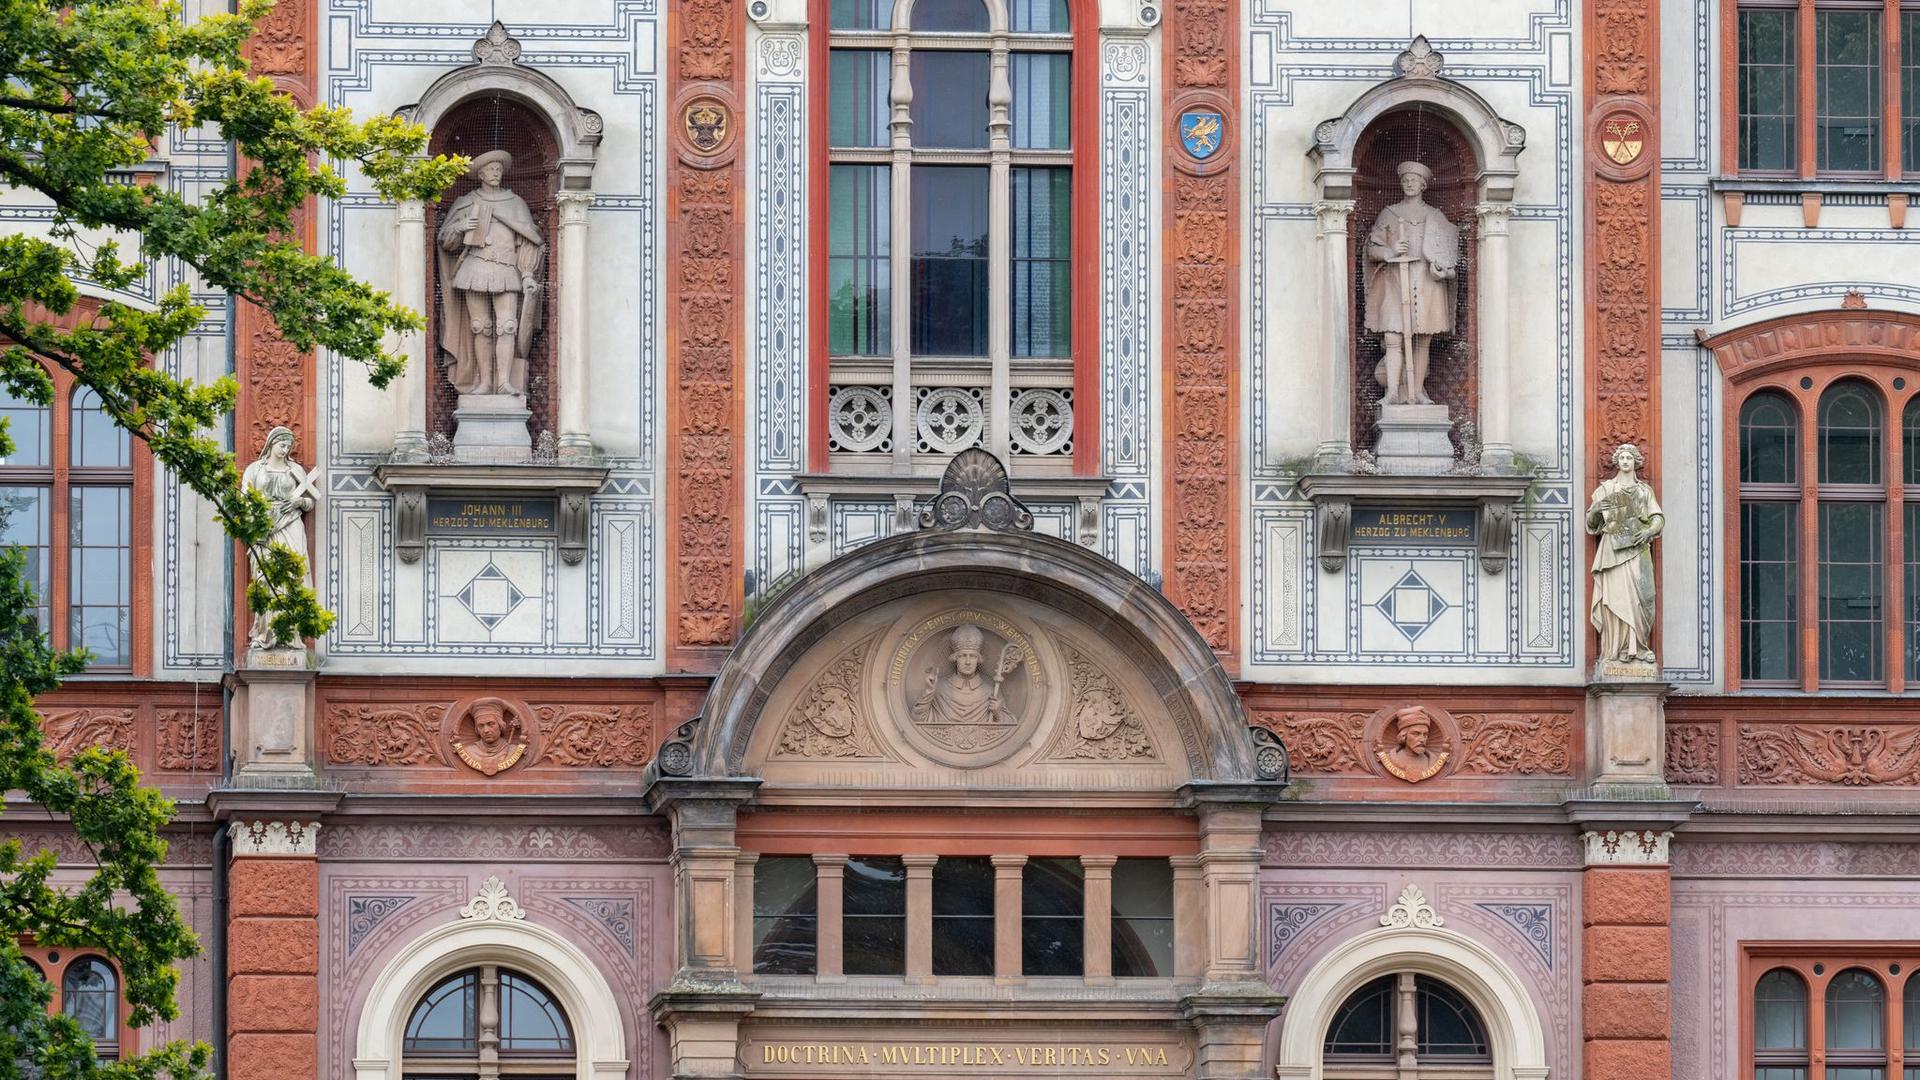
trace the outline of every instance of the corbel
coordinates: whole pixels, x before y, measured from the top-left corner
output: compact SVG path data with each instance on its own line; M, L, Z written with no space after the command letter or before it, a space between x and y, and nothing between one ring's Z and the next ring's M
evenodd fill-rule
M582 491L565 491L560 493L557 518L558 546L561 559L569 565L576 565L583 560L587 552L590 516L589 507L589 493Z
M1505 572L1509 562L1513 527L1514 506L1512 500L1501 498L1488 498L1480 500L1478 530L1480 565L1491 575Z
M424 488L407 487L396 489L394 511L395 547L401 561L408 564L417 563L424 552L427 517L427 496Z
M1315 500L1319 563L1324 572L1338 573L1344 570L1348 552L1351 518L1351 500L1343 497L1328 497Z
M1077 498L1078 510L1077 519L1078 523L1077 540L1084 547L1098 550L1100 542L1101 524L1101 498L1097 495L1082 495Z

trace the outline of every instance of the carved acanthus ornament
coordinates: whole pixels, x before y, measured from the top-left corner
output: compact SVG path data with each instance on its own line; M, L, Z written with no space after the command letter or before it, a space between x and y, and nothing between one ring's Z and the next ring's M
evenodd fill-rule
M872 644L871 638L842 653L814 679L785 722L772 755L779 757L824 758L862 758L879 756L865 713L861 681Z
M1426 899L1420 889L1410 884L1405 887L1395 903L1379 918L1379 924L1383 927L1399 929L1415 928L1426 929L1444 926L1445 920Z
M501 879L496 876L487 878L481 888L458 912L463 919L479 921L517 921L525 919L525 912L514 898L510 895Z
M1368 712L1354 712L1335 715L1321 715L1300 713L1256 714L1255 723L1274 732L1287 748L1293 773L1304 775L1348 775L1365 774L1368 770L1362 759L1363 743Z
M573 767L637 767L645 764L650 756L651 709L645 706L539 706L533 710L542 731L542 760Z
M1463 715L1459 717L1462 740L1466 747L1459 772L1489 775L1570 775L1573 739L1570 717L1560 714L1518 714L1514 715Z
M1056 760L1094 760L1107 761L1150 760L1157 756L1142 719L1104 671L1070 645L1065 647L1071 696L1068 713L1048 756Z
M47 748L60 760L64 762L86 749L97 747L108 750L118 750L130 753L135 749L136 732L133 709L82 709L50 710L43 715Z
M440 759L436 732L446 708L438 705L386 708L363 705L355 706L335 705L325 711L323 725L327 734L326 755L329 763L338 765L401 766L426 764Z
M1571 717L1566 713L1536 712L1453 714L1433 706L1411 705L1377 712L1255 712L1253 722L1274 732L1287 746L1294 772L1303 775L1344 776L1391 776L1411 783L1436 777L1465 775L1495 777L1572 775L1574 731Z
M1710 785L1719 783L1720 759L1720 737L1717 725L1670 723L1666 731L1665 777L1668 783L1683 785Z
M460 702L328 705L322 712L324 754L330 764L386 767L465 766L490 777L517 766L551 765L572 768L635 768L645 765L652 755L652 706L645 704L532 704L520 699L485 697Z
M1837 784L1849 786L1920 785L1920 727L1793 725L1781 726L1739 725L1738 754L1738 780L1741 785L1786 785Z
M208 771L220 767L220 715L214 712L185 709L166 709L155 712L157 740L156 764L160 769L184 771Z

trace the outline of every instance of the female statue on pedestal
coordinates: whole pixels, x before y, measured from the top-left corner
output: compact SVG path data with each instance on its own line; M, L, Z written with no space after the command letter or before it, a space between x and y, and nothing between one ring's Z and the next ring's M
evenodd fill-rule
M1664 516L1649 485L1637 477L1637 469L1644 466L1644 455L1634 444L1624 443L1613 453L1617 475L1602 482L1591 495L1586 530L1600 538L1592 567L1591 623L1600 636L1599 660L1603 663L1653 664L1655 657L1650 642L1655 613L1655 581L1650 545L1664 527Z
M261 492L266 498L273 514L273 529L270 542L282 545L302 557L306 564L306 583L312 585L312 564L309 554L304 515L316 505L314 478L290 457L296 437L290 429L279 425L269 432L259 458L245 469L242 479L244 489ZM250 631L249 643L252 648L272 649L294 644L280 641L266 618L255 618ZM258 551L249 553L250 571L256 578L260 573Z

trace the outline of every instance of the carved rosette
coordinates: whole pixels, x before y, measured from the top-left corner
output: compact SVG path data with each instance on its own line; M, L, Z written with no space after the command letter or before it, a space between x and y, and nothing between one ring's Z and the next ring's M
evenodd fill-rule
M1047 758L1056 761L1091 761L1110 762L1159 760L1159 756L1143 722L1125 694L1101 668L1071 645L1062 645L1068 668L1069 707L1049 750Z
M866 713L865 694L862 678L873 644L871 639L859 643L835 659L812 681L785 720L772 756L777 757L814 758L880 758Z
M1177 140L1182 113L1200 109L1221 116L1221 148L1202 160L1176 153L1166 156L1176 169L1167 188L1165 214L1170 226L1166 272L1166 397L1170 404L1166 529L1170 547L1164 589L1231 668L1237 647L1238 586L1235 573L1234 432L1237 390L1237 291L1234 280L1238 196L1236 57L1236 10L1227 0L1177 0L1168 5L1164 37L1168 75L1163 130Z

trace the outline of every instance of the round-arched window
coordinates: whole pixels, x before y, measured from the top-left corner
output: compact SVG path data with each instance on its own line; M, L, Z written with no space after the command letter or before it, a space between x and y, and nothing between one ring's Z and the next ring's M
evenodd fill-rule
M1323 1041L1324 1075L1329 1080L1404 1080L1409 1077L1443 1076L1456 1080L1473 1080L1492 1076L1492 1060L1485 1026L1471 1002L1445 982L1422 975L1399 973L1382 976L1357 989L1337 1010Z
M93 1041L96 1054L101 1060L117 1060L119 1056L119 1037L120 1025L117 974L103 959L85 956L68 964L61 979L61 1011L74 1019Z
M575 1075L576 1046L568 1019L556 999L541 984L524 974L491 965L482 965L450 975L425 993L414 1007L405 1027L402 1047L404 1076L421 1080L486 1075L560 1079Z

